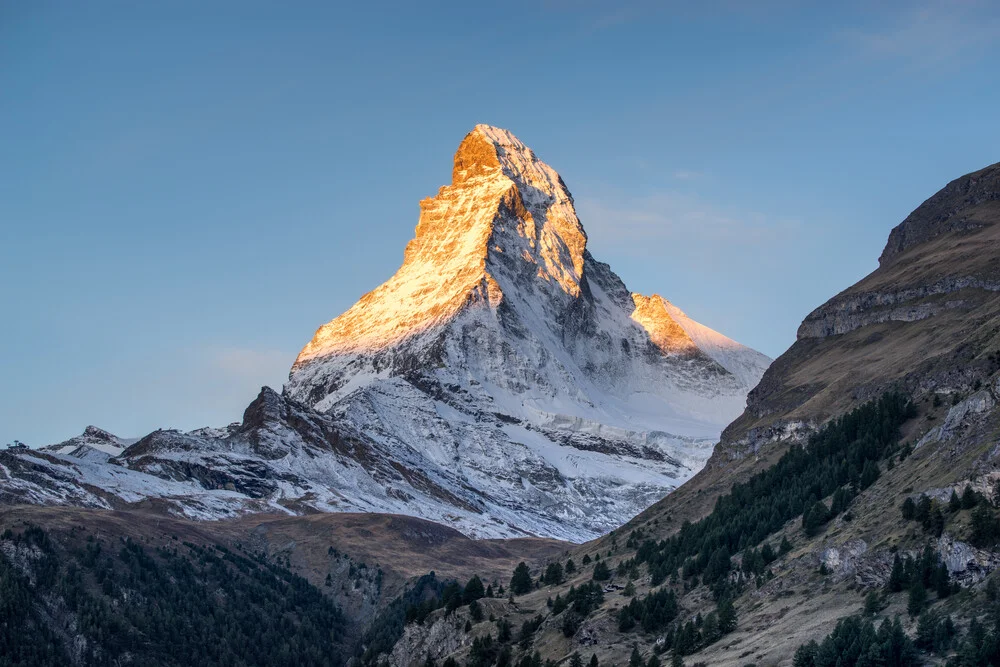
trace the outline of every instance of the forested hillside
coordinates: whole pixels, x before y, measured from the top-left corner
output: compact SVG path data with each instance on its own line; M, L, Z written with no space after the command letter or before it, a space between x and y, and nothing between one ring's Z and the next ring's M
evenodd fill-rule
M300 665L336 667L344 663L346 618L332 601L308 581L257 555L216 545L208 546L179 541L171 546L150 547L131 540L85 535L77 546L59 549L43 528L31 525L18 532L5 530L0 541L0 665L118 665L181 666L199 664L226 665Z

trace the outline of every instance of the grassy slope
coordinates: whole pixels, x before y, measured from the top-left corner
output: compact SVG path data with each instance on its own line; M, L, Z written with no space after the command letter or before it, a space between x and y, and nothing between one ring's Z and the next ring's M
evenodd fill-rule
M921 414L904 426L903 441L914 442L945 418L953 395L963 396L998 380L990 354L1000 350L1000 299L996 293L971 287L946 295L931 295L906 302L911 305L947 306L931 317L913 322L892 321L864 326L841 335L800 339L774 363L750 398L748 410L727 429L708 466L692 480L612 534L575 549L571 555L578 565L584 555L613 551L612 564L634 553L622 546L629 531L640 526L657 539L673 534L684 520L696 521L710 512L718 496L727 492L733 483L776 463L791 441L777 439L754 450L746 445L747 436L794 419L818 425L891 387L900 387L915 397ZM861 611L864 590L853 573L818 574L821 552L862 539L870 552L884 554L891 548L919 549L928 539L915 524L902 521L897 506L909 494L981 479L995 467L993 449L1000 433L1000 419L993 413L953 440L923 447L883 476L852 503L853 522L834 521L815 538L805 538L796 519L771 538L775 546L784 533L795 544L792 552L772 566L777 577L761 589L746 592L737 603L740 628L703 652L686 658L688 664L733 665L787 663L798 644L830 633L838 618ZM1000 170L993 168L964 178L990 177L992 195L966 206L959 196L933 198L914 214L928 221L962 218L963 229L941 233L907 249L822 308L831 308L857 295L907 289L955 277L971 276L995 282L1000 276ZM560 660L578 649L585 658L596 652L602 663L625 664L634 641L647 653L656 637L618 633L611 615L628 600L619 593L609 593L603 608L591 616L575 639L565 639L554 622L542 627L536 645L545 656ZM563 585L517 598L518 606L544 610L544 600L588 579L590 569ZM682 598L683 613L707 612L714 606L703 586ZM967 539L968 511L950 518L945 530L957 539ZM975 610L978 597L969 592L943 603L950 611ZM905 594L894 595L883 614L905 613ZM648 575L636 582L639 596L648 591ZM944 405L934 406L934 394L940 394Z

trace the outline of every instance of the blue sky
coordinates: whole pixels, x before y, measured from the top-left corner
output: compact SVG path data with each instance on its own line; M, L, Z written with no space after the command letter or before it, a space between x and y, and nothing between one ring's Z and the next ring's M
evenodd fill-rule
M1000 160L1000 10L995 2L801 3L607 3L565 2L480 3L30 2L0 4L0 373L0 441L55 442L96 424L123 435L140 435L158 427L190 428L234 422L262 384L280 386L295 355L315 329L394 273L418 219L418 202L449 180L452 154L464 134L480 121L509 128L561 173L574 195L595 256L610 263L634 291L663 294L700 321L775 357L792 343L798 323L811 310L873 269L890 227L952 178Z

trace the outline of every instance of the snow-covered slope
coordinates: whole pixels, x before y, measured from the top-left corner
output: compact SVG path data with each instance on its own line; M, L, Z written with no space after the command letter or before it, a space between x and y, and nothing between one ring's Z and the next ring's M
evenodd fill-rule
M614 529L701 469L723 427L742 411L748 394L771 360L690 319L664 298L631 293L607 265L592 258L570 194L559 175L509 132L480 124L462 142L455 156L452 183L421 203L421 218L397 274L319 330L297 358L282 396L265 388L236 425L190 432L158 431L132 443L91 427L78 438L38 451L0 452L0 498L9 502L69 503L103 508L142 503L195 518L223 517L245 512L372 511L408 514L449 524L471 535L487 537L532 534L582 541Z
M562 178L509 132L480 124L463 140L456 154L452 183L421 203L421 217L398 272L339 317L321 327L299 355L284 391L287 396L353 425L392 452L412 452L430 466L444 467L506 508L560 519L579 539L613 528L701 468L722 428L745 408L745 398L771 360L697 323L663 298L632 294L608 266L595 260L587 249L587 237Z
M95 426L88 426L82 434L60 443L43 448L48 452L66 455L81 459L85 458L100 461L106 461L110 458L119 455L130 445L139 440L120 438L106 431Z

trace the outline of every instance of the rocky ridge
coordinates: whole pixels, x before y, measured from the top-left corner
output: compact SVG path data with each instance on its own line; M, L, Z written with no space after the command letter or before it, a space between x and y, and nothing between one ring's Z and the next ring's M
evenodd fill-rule
M963 593L943 599L931 593L932 610L952 616L961 633L987 610L986 582L999 576L1000 550L975 537L973 510L955 507L951 495L973 491L995 519L1000 501L1000 446L995 442L1000 423L1000 216L1000 164L958 179L922 204L892 232L877 270L808 315L793 346L773 363L749 395L747 409L725 431L707 466L687 483L619 529L570 553L576 564L600 554L612 572L603 603L571 637L563 632L559 616L549 616L534 641L546 657L564 661L576 651L586 660L593 651L602 664L627 662L635 645L644 661L664 646L664 633L621 632L617 612L630 601L620 588L631 580L638 597L667 588L677 593L682 623L715 610L711 592L695 580L669 580L655 586L645 568L630 573L629 561L638 554L633 530L655 544L711 513L718 499L738 483L774 465L793 445L805 443L822 425L889 390L912 397L917 415L903 423L899 452L880 462L877 479L814 534L807 533L800 514L766 538L773 549L785 539L791 548L772 562L762 578L747 580L740 571L745 553L731 554L730 582L744 580L735 604L739 620L736 631L684 658L689 663L714 665L791 664L796 647L829 634L840 619L860 613L870 592L877 594L876 622L900 616L904 632L915 637L918 621L907 613L907 594L885 592L896 555L917 558L928 547ZM589 570L517 599L522 607L541 608L545 601L591 580ZM903 518L899 507L908 498L915 503L926 496L942 514L939 527ZM831 508L832 498L819 499Z
M421 203L420 220L397 273L319 330L298 356L282 394L264 388L237 424L188 432L161 429L135 442L92 434L37 451L0 453L6 501L116 508L145 504L191 518L224 518L250 512L392 512L435 520L477 537L540 535L583 542L614 528L671 491L703 466L724 425L744 409L746 396L771 360L696 322L664 298L631 293L611 268L593 258L569 191L558 174L508 131L481 124L465 137L455 154L451 183Z

